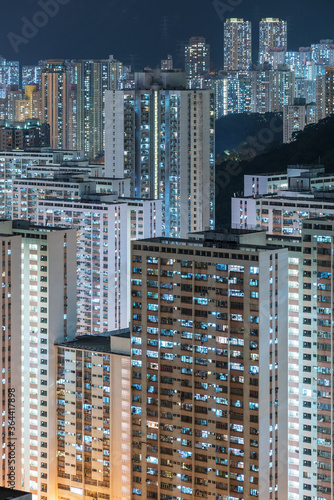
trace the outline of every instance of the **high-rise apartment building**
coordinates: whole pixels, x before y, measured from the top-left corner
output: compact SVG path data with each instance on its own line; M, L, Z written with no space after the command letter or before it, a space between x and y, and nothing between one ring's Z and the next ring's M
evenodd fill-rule
M81 171L86 171L90 176L93 170L101 171L100 167L93 166L89 166L82 151L54 151L41 148L37 148L33 151L0 151L0 217L7 220L12 219L12 187L13 179L42 176L53 176L55 172L63 171L69 169L74 173Z
M15 101L15 112L14 116L16 122L23 122L31 117L29 111L29 102L24 99L20 99ZM15 147L11 148L15 150Z
M325 89L324 102L325 116L332 115L334 112L334 66L330 66L332 67L326 67L324 81Z
M295 69L297 72L301 65L306 64L306 60L304 57L304 53L302 53L298 51L285 51L284 54L284 62L282 63L289 65L291 69Z
M227 72L227 114L234 113L250 113L252 109L252 95L253 83L250 72Z
M268 61L272 68L272 69L276 69L281 65L285 64L286 47L277 47L271 49L270 48Z
M227 104L228 88L228 84L227 75L223 72L219 72L218 75L211 75L206 78L203 78L203 87L209 89L213 91L215 96L215 115L216 121L227 114Z
M203 37L191 37L189 42L185 47L185 68L187 83L187 88L192 89L201 88L201 77L210 72L210 46Z
M232 227L244 229L255 229L264 230L269 234L300 237L302 229L303 220L310 217L329 216L334 216L334 201L332 196L323 192L311 194L307 191L300 193L297 186L294 191L283 194L273 195L256 198L232 198Z
M2 433L0 440L2 452L1 459L1 471L0 484L12 489L21 488L22 484L22 472L21 467L22 457L21 440L23 435L21 431L22 411L21 401L22 397L22 390L21 379L22 375L21 360L21 349L22 315L21 301L22 277L20 272L21 266L21 238L13 234L7 234L3 229L4 223L0 223L1 232L0 243L2 255L1 275L2 293L2 305L1 324L2 346L1 367L2 381L1 416Z
M269 237L272 243L284 245L289 248L289 400L288 408L289 414L289 440L288 444L289 480L289 498L293 500L319 498L326 500L332 499L331 471L332 441L329 436L332 419L331 370L331 355L332 335L331 321L332 301L331 297L332 283L332 265L334 218L330 217L320 217L303 220L300 238L293 238L281 240L279 236Z
M224 26L224 70L231 71L248 71L252 63L252 27L251 22L236 18L230 18L225 21Z
M9 61L4 58L0 56L0 98L6 98L6 90L10 85L16 85L18 89L20 81L19 61Z
M169 71L174 69L173 66L173 59L172 55L168 54L166 59L161 60L161 71Z
M240 215L240 227L249 227L256 222L258 227L267 231L269 242L289 249L289 327L288 381L289 391L288 407L289 417L288 464L289 469L288 498L292 500L319 498L329 500L332 496L331 466L332 444L330 427L333 419L333 410L331 388L332 359L330 354L332 342L332 286L333 262L334 206L332 192L334 181L333 175L324 173L324 167L295 166L288 169L287 175L280 174L254 176L248 175L245 181L245 193L254 197L237 201L232 198L232 222ZM256 193L274 192L281 187L291 191L286 196L278 195L256 196Z
M20 482L20 486L30 491L37 500L55 499L56 476L56 386L55 382L56 360L53 349L54 342L63 338L69 339L76 334L76 282L75 277L76 255L76 234L74 230L68 230L31 226L28 221L1 221L0 225L3 256L3 310L9 314L2 324L3 340L3 353L7 347L7 359L3 368L4 389L9 381L8 396L8 404L12 401L15 415L9 405L2 415L7 416L8 423L3 426L6 430L8 449L14 457L14 466L8 461L3 470L8 473L15 472L3 480L4 485L8 479ZM10 379L6 382L7 374Z
M316 101L315 99L316 104L317 120L318 121L326 117L325 98L326 80L325 75L318 75L316 78Z
M36 113L35 106L34 102L36 98L36 93L41 94L38 92L38 88L37 84L26 84L26 85L24 89L24 97L28 104L28 114L27 118L30 119L35 118L39 118Z
M16 121L17 121L16 110L16 102L23 99L23 90L18 90L15 86L13 90L7 90L7 113L6 117L9 122L12 123Z
M288 172L280 172L282 173L264 174L248 174L244 175L244 187L243 192L245 197L254 197L259 195L276 194L281 190L287 190L288 186ZM289 166L288 169L289 172Z
M55 498L59 500L88 499L121 500L130 500L131 466L131 418L130 407L131 394L130 334L128 329L103 336L84 336L68 342L58 342L56 347L57 369L57 446L56 450L57 458L57 494Z
M311 57L314 62L318 64L329 66L334 66L334 41L329 39L326 40L320 40L320 44L312 44L311 49Z
M304 130L305 126L316 122L316 104L311 104L307 105L305 102L305 99L295 99L294 105L283 106L283 142L286 143L291 142L294 138L294 134Z
M94 195L83 197L77 201L38 200L38 223L49 226L75 227L78 232L77 286L78 304L78 334L98 334L105 331L127 327L130 319L130 311L129 260L131 239L139 239L161 235L161 201L127 199L112 195Z
M55 341L63 338L72 339L76 332L76 284L75 280L76 248L76 232L72 230L34 228L30 230L24 226L18 231L22 234L26 242L23 249L23 266L22 308L23 314L22 337L23 370L22 377L23 401L23 421L22 460L24 487L30 490L38 500L45 500L54 497L56 484L56 458L53 453L56 448L56 386L55 382L56 360L53 345Z
M276 18L263 18L260 23L259 28L259 63L262 64L270 61L270 52L272 49L281 48L287 50L287 22L283 20Z
M0 151L11 151L14 149L22 150L30 148L49 147L50 143L50 139L49 124L41 124L36 120L26 120L18 126L0 127ZM7 191L6 196L9 194Z
M283 112L283 105L293 105L296 91L295 78L295 73L286 65L278 65L277 69L271 70L262 68L254 69L247 71L229 71L221 73L221 77L224 81L226 88L226 96L224 108L225 114L236 113L250 113ZM206 85L209 86L209 80L204 80Z
M180 241L173 239L153 239L133 243L132 264L132 463L132 499L155 498L161 500L204 498L229 498L240 499L256 497L266 499L288 499L287 464L288 414L287 409L288 353L287 322L288 286L288 250L266 246L264 233L231 232L227 233L207 233L202 237Z
M333 248L334 218L319 217L303 221L301 247L299 251L294 243L295 249L289 251L289 388L289 496L291 500L319 498L326 500L332 499L332 467L333 445L331 437L331 429L333 418L333 398L331 388L332 358L332 310L333 306L332 291L333 264L332 260Z
M305 99L307 105L316 103L316 78L312 79L303 78L295 78L295 97L298 99Z
M67 105L68 85L66 68L64 61L49 60L44 64L42 71L42 81L41 85L42 101L42 113L41 122L47 122L50 126L50 135L51 147L54 149L67 149L68 140L67 113Z
M120 88L123 74L123 64L111 57L105 60L80 60L77 64L77 140L78 148L83 150L91 160L104 154L105 144L105 91Z
M8 488L4 488L0 487L0 498L9 498L13 500L32 500L32 496L31 493L25 492L19 490L15 490Z
M78 143L77 138L78 125L77 116L77 85L73 84L70 84L68 90L68 113L67 126L68 140L67 144L69 149L73 150L77 150Z
M84 198L88 201L94 200L110 201L110 197L113 201L116 199L120 201L129 195L129 179L115 179L99 178L80 171L72 173L69 169L62 170L64 167L53 165L53 170L44 173L41 166L31 170L31 174L37 174L24 179L13 179L12 219L19 219L30 220L33 224L38 224L38 200L50 200L79 201Z
M42 118L42 94L41 90L36 91L32 92L32 93L29 99L29 109L31 113L31 117L37 119L41 120Z
M183 77L181 72L163 72L156 74L152 72L142 74L149 83L141 90L107 92L106 105L107 120L106 155L106 175L120 177L124 174L131 179L131 195L142 198L163 200L163 222L165 234L185 237L188 232L206 229L214 226L214 206L215 112L214 93L209 90L180 90L179 85L171 87L169 81ZM165 78L164 85L161 78Z
M129 179L110 179L84 176L81 171L76 175L62 171L58 165L58 173L50 173L41 178L31 174L31 178L14 180L13 186L12 215L15 220L29 220L39 225L68 227L77 229L77 252L78 334L96 334L114 329L127 327L130 319L129 257L131 239L141 239L147 237L162 236L162 203L158 200L144 200L128 198ZM35 173L40 173L40 166Z
M27 66L23 66L22 69L22 87L24 90L27 85L36 85L40 86L41 84L41 79L42 67L38 65L29 65Z
M281 65L277 69L270 72L271 80L272 80L271 87L270 95L271 103L270 108L271 112L282 112L284 106L291 105L294 103L295 93L295 75L293 71L286 65Z

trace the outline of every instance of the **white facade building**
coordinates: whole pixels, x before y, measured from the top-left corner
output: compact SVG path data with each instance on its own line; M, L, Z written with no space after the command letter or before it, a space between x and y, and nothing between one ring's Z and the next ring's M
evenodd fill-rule
M83 500L89 498L96 498L108 500L130 500L131 466L131 386L130 331L113 332L102 336L81 336L73 341L57 343L56 349L57 363L57 447L54 451L57 456L57 500Z

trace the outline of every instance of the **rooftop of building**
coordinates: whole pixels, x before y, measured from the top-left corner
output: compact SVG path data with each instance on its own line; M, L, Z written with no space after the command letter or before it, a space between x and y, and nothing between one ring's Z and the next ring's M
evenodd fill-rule
M224 228L219 230L211 230L189 234L189 239L161 237L138 240L132 243L137 245L140 244L143 250L154 251L154 246L148 246L144 243L184 246L200 247L204 249L212 248L245 251L266 251L280 248L266 243L266 232L260 228L256 230L254 229Z
M3 487L0 487L0 500L9 500L11 499L24 497L25 495L29 495L31 496L26 498L32 498L30 493L12 489L7 488Z
M89 351L102 353L115 354L120 354L120 350L113 350L111 345L113 339L130 339L130 330L131 329L127 328L114 331L101 333L97 335L82 335L77 337L73 340L67 341L59 341L54 344L58 346L70 349L76 349ZM123 355L130 355L126 352L122 352Z

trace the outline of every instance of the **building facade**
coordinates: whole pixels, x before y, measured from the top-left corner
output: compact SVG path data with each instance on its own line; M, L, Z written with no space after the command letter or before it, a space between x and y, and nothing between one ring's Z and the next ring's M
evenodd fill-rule
M302 230L299 238L293 237L287 239L276 236L269 236L271 243L279 244L289 249L289 366L289 440L288 444L289 482L289 500L320 498L327 500L332 498L331 470L332 442L329 436L332 419L331 369L331 354L332 344L331 321L332 301L331 297L332 281L333 217L308 218L302 222Z
M334 66L328 67L330 66L326 67L324 80L325 88L325 97L324 102L325 116L333 115L334 111Z
M212 232L193 240L156 239L133 243L132 262L132 440L132 499L155 498L160 500L206 498L236 498L287 499L287 315L278 312L287 309L288 291L287 251L265 247L265 234L217 233Z
M214 92L207 90L203 91L179 90L155 90L149 88L145 90L107 92L107 119L108 123L106 145L106 175L120 177L124 174L131 179L131 196L163 200L163 228L166 235L180 236L185 237L188 232L201 230L214 227L214 199L215 119Z
M27 85L35 85L35 84L39 86L41 85L41 79L42 67L38 65L26 65L22 67L22 86L23 90Z
M245 197L235 197L231 198L232 214L231 223L233 228L248 229L257 229L264 230L269 234L300 237L302 232L302 225L304 219L322 216L332 216L334 208L334 198L333 194L334 178L333 174L326 174L323 166L319 165L307 166L298 165L289 166L286 173L281 173L264 175L246 175L244 181Z
M15 85L17 89L20 81L20 77L19 62L17 61L9 61L4 58L0 56L0 98L6 98L6 91L11 85Z
M50 126L50 141L52 149L68 149L67 108L68 80L65 62L61 60L50 60L45 63L42 70L41 96L42 98L42 122L47 122Z
M77 309L78 317L78 335L83 335L88 333L96 335L102 332L128 327L130 319L130 302L129 267L130 243L132 239L157 236L161 235L161 202L149 200L118 199L115 195L96 195L90 198L75 201L59 200L38 200L38 224L49 226L74 227L77 231L77 287L78 305Z
M2 427L1 442L2 453L1 460L1 486L16 489L20 488L22 484L22 473L21 466L22 458L21 441L23 436L20 424L22 420L22 411L21 402L22 396L21 337L22 321L21 294L22 278L20 272L13 271L21 268L21 237L2 230L0 240L2 256L1 276L2 290L2 313L1 317L2 349L1 365L2 377L1 422ZM1 230L4 224L0 223Z
M283 106L283 142L286 143L290 142L294 140L296 134L304 129L307 125L316 123L316 104L312 104L308 105L304 102L297 103L296 99L294 105Z
M101 169L93 166L89 167L84 155L82 151L55 151L45 148L37 148L32 151L0 151L0 218L9 220L13 218L12 205L13 201L12 197L13 193L12 188L14 179L42 176L48 175L53 177L54 173L70 168L72 171L86 169L90 172Z
M334 41L331 39L325 39L320 41L320 43L311 45L311 59L317 64L328 66L334 66Z

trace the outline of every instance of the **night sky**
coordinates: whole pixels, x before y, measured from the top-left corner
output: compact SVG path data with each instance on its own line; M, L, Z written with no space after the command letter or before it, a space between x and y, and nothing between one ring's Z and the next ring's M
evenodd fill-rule
M0 55L10 60L19 60L21 64L36 64L39 59L56 58L78 59L83 58L106 58L111 54L125 63L132 64L137 71L144 66L156 67L168 52L174 56L176 66L181 67L183 62L181 47L190 36L205 36L211 45L211 58L215 68L222 67L223 23L215 8L213 0L60 0L59 11L53 18L46 16L38 19L42 24L46 22L46 26L37 28L29 40L24 36L25 43L17 42L17 54L8 38L8 33L22 36L23 16L30 20L41 9L39 2L54 2L58 0L8 0L2 2L0 18ZM291 51L317 42L322 38L334 38L334 0L219 0L226 5L237 5L227 12L224 17L242 17L253 22L253 32L254 48L256 52L258 40L258 23L261 17L279 17L288 20L288 47Z

